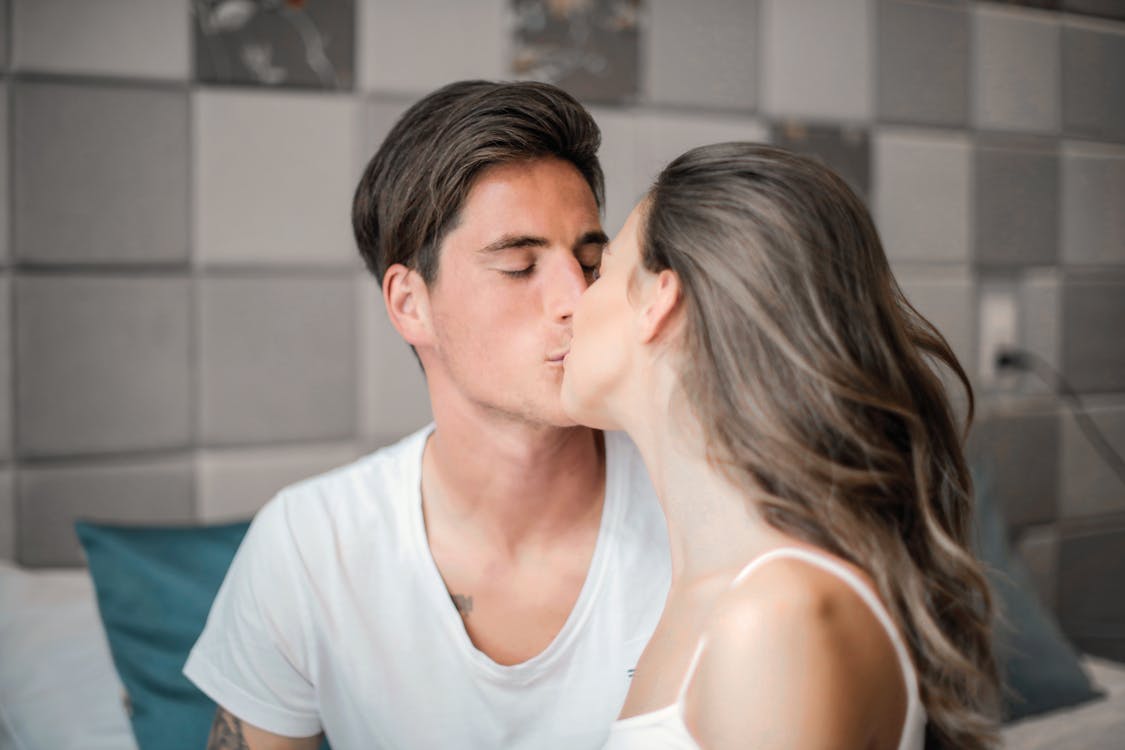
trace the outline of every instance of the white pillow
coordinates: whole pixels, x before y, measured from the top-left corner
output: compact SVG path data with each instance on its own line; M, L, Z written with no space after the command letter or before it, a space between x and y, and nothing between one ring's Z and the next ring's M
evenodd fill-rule
M133 750L137 748L122 701L123 689L114 668L98 612L91 579L86 569L28 570L0 561L0 750Z

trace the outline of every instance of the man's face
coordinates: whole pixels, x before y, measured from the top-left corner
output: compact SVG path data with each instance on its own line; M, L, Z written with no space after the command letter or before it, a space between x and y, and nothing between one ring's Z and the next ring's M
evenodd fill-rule
M591 281L607 239L601 228L597 205L588 184L572 164L554 158L494 166L478 176L461 210L458 223L447 233L441 248L437 278L428 290L435 345L418 350L429 377L436 412L443 406L482 410L518 421L538 425L573 426L560 406L562 359L570 347L572 314L577 300Z

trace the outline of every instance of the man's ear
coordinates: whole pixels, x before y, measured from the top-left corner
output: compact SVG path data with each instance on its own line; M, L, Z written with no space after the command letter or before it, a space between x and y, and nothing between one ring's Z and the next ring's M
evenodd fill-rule
M428 288L420 274L402 264L394 264L388 268L383 278L382 292L389 319L394 327L407 343L415 347L430 343L432 331Z
M677 312L680 308L681 290L679 278L673 271L666 269L659 272L654 279L649 279L643 297L639 320L639 333L641 343L651 343L665 333L670 330L678 316Z

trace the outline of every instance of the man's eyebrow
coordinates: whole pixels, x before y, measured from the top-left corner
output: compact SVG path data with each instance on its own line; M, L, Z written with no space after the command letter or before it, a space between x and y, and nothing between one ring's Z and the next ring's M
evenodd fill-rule
M495 253L504 250L516 248L535 247L546 247L550 244L546 238L538 237L527 235L505 235L481 248L478 252L485 254Z
M609 241L609 237L602 231L598 230L585 233L576 244L576 247L581 247L592 244L608 245Z
M509 249L536 247L547 247L550 243L546 238L527 235L510 235L505 235L483 247L478 252L486 255ZM607 245L610 239L602 230L585 232L575 244L575 249L593 244Z

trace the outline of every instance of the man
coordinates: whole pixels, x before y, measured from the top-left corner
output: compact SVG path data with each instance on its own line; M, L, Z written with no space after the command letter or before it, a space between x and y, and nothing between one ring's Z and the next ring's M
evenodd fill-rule
M184 672L219 704L209 747L316 748L323 734L335 748L599 748L625 697L631 672L659 616L667 591L670 567L665 525L638 454L622 435L600 433L570 423L559 405L563 358L568 350L573 306L594 275L606 240L598 218L604 182L596 154L601 135L586 110L560 89L537 83L497 84L477 81L452 84L419 101L397 123L369 164L356 192L352 216L360 252L381 286L391 323L417 353L427 381L435 424L356 463L286 489L258 514L227 576Z

